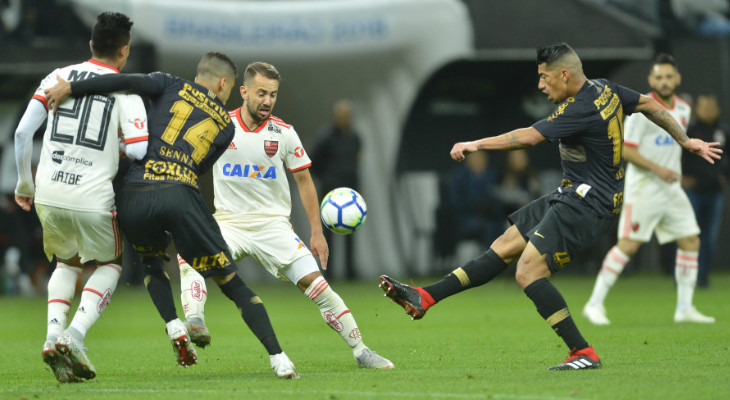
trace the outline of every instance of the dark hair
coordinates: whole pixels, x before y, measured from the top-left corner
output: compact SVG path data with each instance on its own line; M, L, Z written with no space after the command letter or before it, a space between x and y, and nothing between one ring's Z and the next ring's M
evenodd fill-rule
M280 75L277 69L272 65L267 63L261 62L251 62L246 68L244 74L243 82L244 84L248 81L254 78L258 74L262 75L269 79L280 80Z
M91 40L92 44L92 49L94 56L102 58L113 58L122 47L129 44L130 40L130 31L133 23L126 15L116 12L104 12L97 17L97 21L93 28Z
M237 67L233 60L224 53L216 51L211 51L204 55L198 65L197 70L197 75L202 76L208 75L216 78L225 75L232 75L234 80L237 76Z
M545 63L549 66L550 65L557 60L558 60L567 54L575 54L575 52L567 43L563 42L558 42L547 46L536 48L537 57L537 61L536 59L538 65Z
M669 64L677 68L676 62L675 62L674 58L670 54L664 53L660 53L655 57L653 65Z

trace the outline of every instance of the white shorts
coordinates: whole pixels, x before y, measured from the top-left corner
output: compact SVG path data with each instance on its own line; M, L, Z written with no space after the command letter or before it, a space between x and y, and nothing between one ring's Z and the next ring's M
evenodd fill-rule
M672 185L663 190L644 193L631 192L624 204L619 221L618 232L618 239L625 238L642 242L649 242L654 231L660 244L671 242L683 238L700 234L694 211L684 190L678 185Z
M96 260L101 263L114 260L122 254L122 242L115 211L95 212L71 210L35 203L36 211L43 229L43 236L44 250L49 260L55 255L60 259L69 259L78 254L82 263L89 261Z
M214 215L218 222L223 237L228 245L233 257L237 261L246 257L250 256L276 277L296 283L304 276L310 273L319 271L316 261L309 263L298 263L291 265L295 261L303 257L313 257L310 251L294 231L292 226L287 218L268 218L261 220L236 220Z

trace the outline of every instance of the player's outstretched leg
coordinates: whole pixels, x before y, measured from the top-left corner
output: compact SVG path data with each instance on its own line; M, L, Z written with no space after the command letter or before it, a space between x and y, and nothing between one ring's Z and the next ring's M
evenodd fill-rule
M72 362L65 356L57 351L53 341L46 341L43 348L42 357L44 362L49 365L56 378L59 383L82 382L82 379L74 375Z
M205 323L204 314L204 308L207 297L207 289L204 278L196 271L178 254L178 261L180 270L181 288L181 302L185 316L185 325L190 335L191 341L198 347L203 348L211 343L211 336Z
M414 320L421 319L425 314L428 308L422 300L423 289L419 288L415 288L401 283L393 279L386 275L379 276L379 285L384 291L386 296L390 297L394 301L405 309L407 314Z
M361 333L354 318L346 305L339 295L332 290L324 277L318 276L312 281L303 293L317 305L323 318L328 325L339 334L352 350L359 368L388 369L394 368L393 363L368 348L363 342ZM316 263L314 258L306 257L296 261Z
M591 369L598 369L602 366L599 358L591 346L590 346L581 350L572 350L566 360L561 364L548 368L548 370L568 370Z

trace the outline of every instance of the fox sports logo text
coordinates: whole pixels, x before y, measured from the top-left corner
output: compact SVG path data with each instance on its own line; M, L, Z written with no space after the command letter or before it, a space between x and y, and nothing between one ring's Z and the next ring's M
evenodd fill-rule
M366 204L362 196L357 192L350 188L342 187L334 189L325 195L321 203L320 208L321 219L326 228L335 233L340 234L351 234L359 229L364 224L367 214L367 209Z

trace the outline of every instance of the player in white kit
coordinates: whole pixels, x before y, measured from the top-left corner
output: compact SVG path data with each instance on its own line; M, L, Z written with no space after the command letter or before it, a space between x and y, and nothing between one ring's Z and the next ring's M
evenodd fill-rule
M591 296L583 311L583 315L596 325L609 325L603 301L627 263L643 243L648 242L654 232L660 245L675 240L678 246L675 271L677 290L677 301L674 322L690 322L713 323L716 319L701 314L693 305L692 301L698 273L699 229L692 206L680 184L681 172L681 148L670 135L638 112L626 118L625 125L624 156L627 162L624 196L624 204L619 221L618 242L605 256ZM649 95L665 107L686 132L691 113L691 107L674 93L682 80L673 58L661 53L654 62L648 78L652 91Z
M86 62L56 69L43 80L31 100L16 130L15 145L16 161L19 174L14 200L28 212L34 202L43 230L44 250L49 260L56 258L57 264L48 284L48 310L47 333L42 353L43 359L52 369L59 383L78 382L96 377L95 369L86 355L83 338L109 303L121 272L122 241L116 219L112 180L117 172L120 154L120 131L125 145L126 155L132 158L143 158L147 145L146 111L142 100L136 95L117 94L71 98L60 104L57 112L52 114L43 91L55 85L59 76L68 81L82 80L96 75L117 73L125 66L129 53L131 22L125 14L108 12L99 15L93 30L90 44L92 58ZM97 266L84 287L78 308L71 323L66 326L78 278L85 263L95 261ZM32 143L33 135L47 117L48 121L34 184L31 169Z
M323 269L326 269L329 252L320 221L318 197L309 170L311 163L294 128L271 114L277 98L280 76L274 65L259 62L247 65L240 90L244 101L243 107L230 112L236 131L233 141L213 167L215 214L223 236L236 260L251 256L273 275L292 282L311 300L316 303L325 322L340 335L351 348L359 367L386 369L393 368L393 363L372 351L364 344L358 326L343 300L331 288L320 272L314 256L318 256ZM192 341L202 347L211 341L204 323L204 305L207 295L204 279L179 256L181 273L182 303ZM291 200L286 170L291 172L296 182L311 228L310 251L294 231L290 222Z

